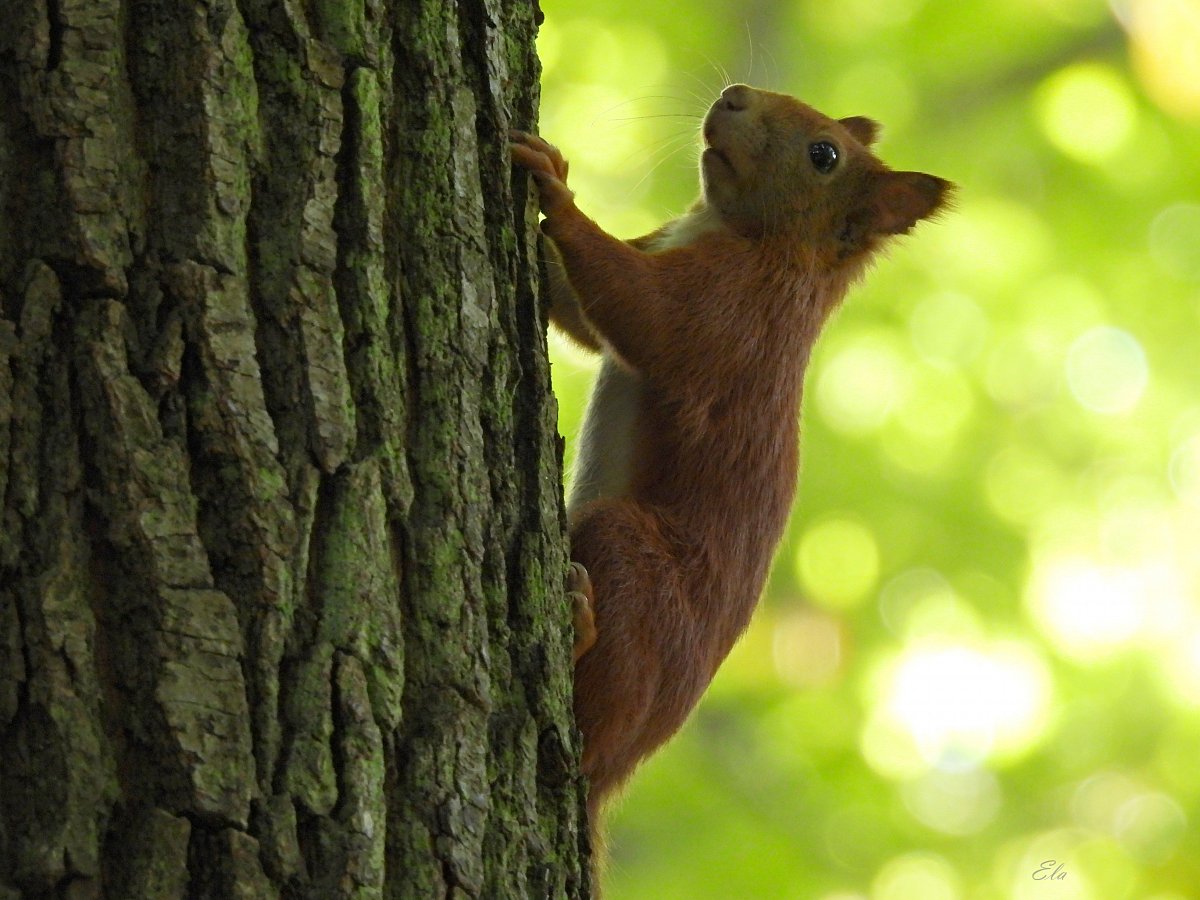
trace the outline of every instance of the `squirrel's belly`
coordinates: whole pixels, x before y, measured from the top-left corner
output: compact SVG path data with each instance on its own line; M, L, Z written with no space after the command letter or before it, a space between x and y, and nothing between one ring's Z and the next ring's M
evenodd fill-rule
M572 475L572 488L568 508L569 517L585 503L598 498L620 496L626 493L631 479L631 464L635 425L641 400L642 378L623 368L605 354L589 400L577 446L577 454Z

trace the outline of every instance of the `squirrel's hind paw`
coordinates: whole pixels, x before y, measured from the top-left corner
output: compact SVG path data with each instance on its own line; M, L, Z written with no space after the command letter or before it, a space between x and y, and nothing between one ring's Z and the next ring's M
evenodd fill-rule
M579 563L572 562L568 571L567 580L568 597L572 601L574 634L573 661L578 661L594 644L597 638L593 604L594 596L593 587L585 567Z

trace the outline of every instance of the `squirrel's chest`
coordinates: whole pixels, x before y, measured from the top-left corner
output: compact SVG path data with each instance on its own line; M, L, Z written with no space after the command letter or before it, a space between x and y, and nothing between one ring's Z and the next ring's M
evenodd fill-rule
M643 382L639 376L624 369L606 355L603 360L589 400L580 436L577 443L571 495L568 505L569 514L591 500L624 495L628 490L632 477L633 447L635 439L635 428L641 402Z

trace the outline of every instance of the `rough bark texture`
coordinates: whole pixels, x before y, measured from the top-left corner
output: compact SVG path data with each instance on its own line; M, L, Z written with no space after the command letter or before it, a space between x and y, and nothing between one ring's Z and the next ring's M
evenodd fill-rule
M573 719L559 458L524 180L510 187L506 129L532 126L536 110L533 6L519 0L0 0L0 897L582 897L588 889Z

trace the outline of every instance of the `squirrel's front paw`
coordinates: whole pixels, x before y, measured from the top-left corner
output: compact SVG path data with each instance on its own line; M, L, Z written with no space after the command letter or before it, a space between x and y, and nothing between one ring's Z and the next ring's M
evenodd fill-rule
M513 129L510 133L510 149L513 162L527 170L535 180L539 191L542 212L548 216L573 203L574 194L567 186L568 163L556 147L539 137Z
M567 582L568 597L572 601L574 634L573 660L576 661L592 647L598 637L594 616L594 591L586 568L580 563L572 562L568 571Z

